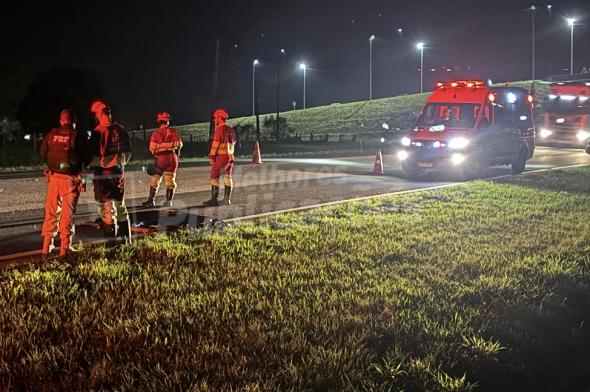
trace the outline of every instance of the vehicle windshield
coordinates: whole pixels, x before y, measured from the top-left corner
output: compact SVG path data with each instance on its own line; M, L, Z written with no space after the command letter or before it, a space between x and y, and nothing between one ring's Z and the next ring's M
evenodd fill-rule
M458 128L474 128L481 108L481 104L471 103L428 103L422 112L416 123L416 126L425 126L427 127L441 125L445 125L445 127Z
M577 97L569 96L564 99L563 97L559 97L553 98L548 100L546 106L546 111L550 113L566 115L571 115L590 114L590 100L586 97Z

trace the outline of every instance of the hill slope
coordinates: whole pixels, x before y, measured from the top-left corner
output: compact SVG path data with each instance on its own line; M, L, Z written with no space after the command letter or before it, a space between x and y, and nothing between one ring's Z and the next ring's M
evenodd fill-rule
M349 134L368 133L382 130L382 124L387 123L393 130L398 129L402 130L410 127L413 119L419 112L430 93L407 95L341 104L338 103L301 110L283 112L279 115L286 119L288 124L297 134L305 136L313 133L314 135L339 134L345 135ZM197 123L178 126L177 127L184 135L192 134L195 140L208 140L209 123ZM229 125L242 127L255 125L255 116L248 116L229 120ZM546 98L547 84L535 83L535 87L538 105ZM511 86L518 86L531 89L531 81L513 82ZM260 126L262 131L264 119L275 115L272 113L260 114Z

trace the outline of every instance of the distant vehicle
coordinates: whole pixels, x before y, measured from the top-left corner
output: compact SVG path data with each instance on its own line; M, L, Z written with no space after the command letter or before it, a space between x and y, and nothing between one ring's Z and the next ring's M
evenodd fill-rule
M549 91L548 100L545 106L545 111L543 125L539 133L539 142L565 145L579 147L584 147L590 136L590 80L586 81L564 81L552 83L549 87Z
M396 155L402 163L403 170L410 177L415 177L430 170L459 170L467 177L476 177L484 168L499 165L510 165L515 175L524 172L527 160L533 156L535 148L535 124L533 104L533 97L526 89L515 87L491 87L480 80L457 80L446 82L439 82L436 89L430 96L414 124L414 128L401 139L401 147Z

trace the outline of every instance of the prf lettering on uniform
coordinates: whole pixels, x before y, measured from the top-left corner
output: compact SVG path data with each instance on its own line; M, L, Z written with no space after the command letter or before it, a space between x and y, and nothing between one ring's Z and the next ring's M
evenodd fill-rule
M68 143L70 137L68 136L54 135L52 141L58 143Z

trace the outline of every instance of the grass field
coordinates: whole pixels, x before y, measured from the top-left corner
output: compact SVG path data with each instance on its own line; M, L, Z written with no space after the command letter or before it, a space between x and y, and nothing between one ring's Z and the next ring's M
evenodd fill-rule
M430 93L406 95L373 100L323 106L303 110L289 111L280 114L294 130L297 134L306 136L312 133L316 135L340 135L370 133L383 131L382 124L387 123L391 130L406 130L410 128L412 122L421 109ZM200 123L177 126L184 134L193 134L195 139L208 140L209 123ZM535 83L536 97L540 103L545 100L548 89L546 84ZM250 116L232 119L228 122L233 126L251 124L255 124L255 117ZM514 86L519 86L531 89L532 83L526 81L510 83ZM267 115L261 114L261 124L266 116L275 115L271 113Z
M588 386L590 339L590 167L511 177L497 183L482 181L440 190L386 197L275 217L261 222L246 222L216 230L189 230L168 237L157 235L121 248L88 248L64 262L0 273L0 390L278 390L539 391L585 390Z

